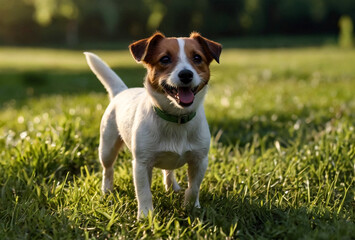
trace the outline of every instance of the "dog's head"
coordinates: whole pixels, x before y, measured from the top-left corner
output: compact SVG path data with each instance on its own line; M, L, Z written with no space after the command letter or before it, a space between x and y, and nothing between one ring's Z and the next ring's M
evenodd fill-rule
M198 94L202 95L201 90L205 88L210 78L210 73L209 66L213 59L219 62L219 58L222 48L220 44L202 37L199 33L193 32L189 38L167 38L162 34L158 32L148 38L132 43L129 47L130 51L137 62L142 62L147 69L147 77L146 82L156 94L165 96L172 103L178 108L183 109L194 105L195 98Z

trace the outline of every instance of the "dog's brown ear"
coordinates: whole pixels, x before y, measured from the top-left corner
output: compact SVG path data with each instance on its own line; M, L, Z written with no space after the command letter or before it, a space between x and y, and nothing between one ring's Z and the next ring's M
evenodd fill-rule
M148 62L151 57L155 47L159 41L165 38L165 37L162 33L158 32L154 33L151 37L140 40L129 45L129 48L132 55L137 62L142 62L140 61Z
M222 49L222 45L216 42L210 40L201 36L200 34L196 32L192 32L190 36L190 38L197 40L202 47L205 52L210 56L210 60L211 62L213 58L217 63L219 63L219 59Z

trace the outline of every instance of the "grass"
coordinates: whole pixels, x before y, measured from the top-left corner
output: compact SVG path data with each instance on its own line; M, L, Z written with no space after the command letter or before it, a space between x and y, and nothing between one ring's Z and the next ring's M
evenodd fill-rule
M161 173L155 169L152 187L155 215L143 221L136 221L137 205L134 194L130 153L126 150L120 153L115 169L115 191L106 197L100 193L101 171L97 155L99 122L108 101L105 91L89 70L81 51L19 48L0 48L0 173L0 239L104 239L109 238L126 239L214 239L355 239L354 211L355 126L355 51L328 47L284 49L225 49L221 57L221 65L213 64L209 92L205 103L207 116L213 136L209 158L209 167L202 185L200 200L203 208L189 211L182 208L183 192L177 194L164 191ZM129 55L128 51L95 51L113 67L129 86L141 86L145 71ZM186 167L177 171L177 180L186 188Z

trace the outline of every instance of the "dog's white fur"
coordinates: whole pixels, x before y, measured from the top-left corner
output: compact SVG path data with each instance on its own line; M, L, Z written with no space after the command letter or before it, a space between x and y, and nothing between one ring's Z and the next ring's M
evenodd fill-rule
M99 153L100 161L103 167L103 178L102 189L105 193L113 189L113 166L119 150L125 144L133 154L133 173L136 195L138 202L138 218L148 215L148 211L153 211L152 194L150 189L152 177L152 167L163 168L165 189L171 188L175 191L179 191L180 187L175 179L173 170L188 163L188 187L185 192L185 204L200 207L199 198L199 189L207 167L210 142L210 134L202 103L207 90L207 85L197 94L191 106L185 107L179 107L169 96L155 91L149 84L145 84L145 88L128 88L116 74L96 55L86 52L86 59L91 69L108 91L111 101L101 120ZM179 55L179 61L168 80L170 84L177 86L181 85L177 75L183 69L189 69L195 74L191 85L196 86L201 83L201 79L187 59L183 49L185 40L181 38L177 40L180 48ZM155 105L168 110L170 114L178 115L196 111L196 116L190 121L184 124L173 123L162 119L152 110Z

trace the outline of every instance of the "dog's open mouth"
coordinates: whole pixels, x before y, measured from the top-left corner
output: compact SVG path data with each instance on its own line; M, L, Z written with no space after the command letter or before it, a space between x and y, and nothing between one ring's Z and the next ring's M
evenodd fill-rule
M195 88L185 87L175 87L168 84L164 81L163 83L162 81L162 86L165 92L169 95L175 99L178 104L184 107L190 106L193 103L198 86L194 87Z

